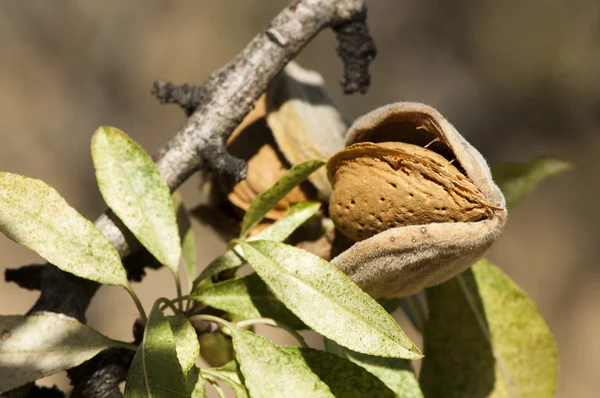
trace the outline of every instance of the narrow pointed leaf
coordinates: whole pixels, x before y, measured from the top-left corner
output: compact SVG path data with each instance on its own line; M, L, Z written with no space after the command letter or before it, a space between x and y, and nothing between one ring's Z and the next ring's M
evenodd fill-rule
M186 379L187 388L190 398L206 398L206 388L204 379L200 376L200 369L194 365L188 372Z
M16 242L36 252L45 259L59 268L74 275L103 284L129 286L125 270L117 252L102 233L89 221L82 216L65 201L56 190L40 180L0 171L0 231Z
M248 241L261 240L268 240L280 242L286 239L298 228L318 211L321 205L319 202L303 202L292 205L288 213L281 219L248 239ZM244 262L232 250L228 250L227 252L220 256L209 265L200 275L196 280L199 281L206 279L223 271L241 266ZM240 250L239 245L234 248Z
M154 397L188 397L188 393L185 378L177 354L175 338L167 319L160 310L157 304L155 304L148 319L143 339L134 357L127 375L124 397L129 398Z
M327 385L335 397L354 398L372 397L385 398L394 398L395 395L385 384L372 374L348 360L331 353L308 348L290 347L280 347L281 350L303 362Z
M245 237L250 230L263 219L267 212L272 208L292 190L296 186L303 182L309 175L325 164L324 160L312 160L296 165L291 168L269 189L256 197L252 202L248 210L245 214L243 219L240 237Z
M352 351L338 345L329 339L325 339L325 349L329 352L337 355L348 360L361 367L379 379L394 393L393 396L400 398L422 398L423 394L420 388L419 383L414 373L408 360L400 358L388 358L363 354Z
M292 246L270 241L240 243L248 261L278 299L291 311L307 325L319 333L352 350L366 354L413 359L422 357L419 350L410 340L391 316L373 299L352 282L346 275L333 265L317 256Z
M196 331L186 317L181 314L167 317L175 339L177 356L184 374L185 374L192 368L199 356L200 352L200 348Z
M244 378L246 387L253 398L290 397L288 398L299 397L317 397L330 398L334 397L327 385L320 380L303 361L296 356L290 354L265 338L251 332L240 329L233 329L231 333L237 360Z
M173 273L177 273L181 249L178 228L169 189L163 177L152 159L142 148L123 132L115 128L101 127L95 133L92 139L92 157L101 194L107 204L148 251L159 261L170 269Z
M557 374L557 352L554 340L548 326L526 294L499 269L483 259L458 277L440 285L427 290L430 318L426 324L424 336L426 356L423 361L420 379L422 388L426 397L534 397L539 398L554 397Z
M38 379L76 366L92 358L104 349L124 345L102 335L97 331L75 319L60 314L48 313L37 313L29 316L14 315L0 316L0 393L7 391Z
M492 170L494 180L504 195L509 209L516 205L528 194L532 191L539 182L546 178L562 172L571 168L572 164L566 161L554 158L539 158L532 161L524 163L507 163L494 166Z
M244 277L232 279L212 285L204 289L199 290L192 298L209 306L219 309L246 319L266 318L270 318L296 329L303 329L307 327L277 299L272 294L266 285L257 274L252 274Z

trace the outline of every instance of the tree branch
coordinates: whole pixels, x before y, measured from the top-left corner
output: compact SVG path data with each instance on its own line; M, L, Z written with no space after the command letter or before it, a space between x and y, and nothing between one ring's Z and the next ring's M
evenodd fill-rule
M161 101L180 104L190 114L183 126L159 151L154 158L169 187L174 190L196 171L202 168L209 168L224 173L234 180L245 178L245 165L225 152L225 143L230 134L252 108L255 102L271 81L283 68L324 27L334 27L340 44L338 52L342 58L345 69L343 83L345 93L365 92L369 82L368 65L374 56L374 47L365 24L366 12L363 0L297 0L280 12L264 30L259 34L228 64L211 74L207 81L199 88L179 88L163 83L156 86L154 92ZM69 275L46 263L42 274L41 295L29 313L41 310L64 313L84 321L86 308L99 285ZM123 258L137 251L140 245L111 213L107 212L98 218L95 224L106 236ZM110 355L99 360L103 367L116 365L126 370L128 364L118 356L116 361L106 361ZM80 388L90 396L104 396L102 391L91 392L87 385ZM79 375L78 380L84 378L77 368L70 373ZM132 279L142 279L138 271ZM88 374L103 374L96 369ZM112 369L112 374L121 374L119 370Z

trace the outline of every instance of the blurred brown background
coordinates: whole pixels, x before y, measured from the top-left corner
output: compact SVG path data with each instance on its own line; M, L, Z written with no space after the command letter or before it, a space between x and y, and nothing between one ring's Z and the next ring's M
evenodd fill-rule
M298 57L302 65L322 72L333 95L353 118L385 103L402 100L421 101L438 108L491 162L528 160L539 155L553 155L574 161L576 169L546 182L512 214L502 239L488 256L528 292L550 324L558 342L560 361L559 397L594 397L600 372L600 339L595 338L600 327L600 258L598 206L600 158L600 5L597 0L460 1L369 0L369 23L380 53L372 67L372 87L365 96L344 97L337 83L341 75L341 64L335 53L334 35L328 31L318 36ZM210 72L228 62L287 2L281 1L218 0L212 1L105 0L21 1L0 1L0 169L42 179L63 194L71 205L93 221L105 208L95 184L89 148L90 136L99 125L113 125L123 129L152 153L176 131L183 121L182 112L174 106L159 106L149 93L153 80L166 78L176 82L201 83ZM128 340L136 308L119 288L102 288L88 311L89 322L109 336ZM38 295L1 281L0 288L0 312L5 314L26 312ZM135 285L147 306L159 295L174 295L173 285L164 270L151 273L141 285ZM41 261L37 256L0 235L0 265L1 269ZM212 232L196 224L200 265L205 265L225 247ZM197 201L196 177L185 185L184 196L189 205Z

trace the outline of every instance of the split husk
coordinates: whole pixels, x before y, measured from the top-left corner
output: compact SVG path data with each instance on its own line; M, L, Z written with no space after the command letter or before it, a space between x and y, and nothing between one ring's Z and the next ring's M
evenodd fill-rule
M478 259L501 234L507 215L504 197L493 181L486 160L436 110L423 104L406 102L388 105L373 111L355 121L347 135L348 148L333 156L328 163L328 175L334 187L330 203L330 214L338 229L358 242L331 261L352 278L361 288L374 297L401 297L413 294L427 287L441 283L466 269Z

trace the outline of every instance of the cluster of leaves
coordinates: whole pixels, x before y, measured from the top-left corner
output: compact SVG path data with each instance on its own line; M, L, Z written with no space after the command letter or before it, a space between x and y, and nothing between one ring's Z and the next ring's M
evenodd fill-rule
M39 180L0 172L0 232L34 251L64 271L103 284L122 286L130 293L146 326L140 345L113 340L72 318L52 313L0 316L0 392L78 365L110 346L135 350L125 386L125 397L152 396L204 397L207 382L224 397L218 379L229 385L237 397L366 397L479 396L552 396L556 377L556 349L548 327L526 295L497 268L483 259L459 277L427 291L428 317L419 299L406 299L407 312L424 337L426 355L418 381L408 361L423 357L385 308L394 310L394 302L377 303L332 264L301 249L281 243L320 209L320 202L307 202L294 205L284 218L249 238L248 233L278 201L325 162L318 160L294 166L273 187L253 201L243 220L240 237L229 244L230 249L216 259L196 278L194 238L190 230L178 226L176 213L182 206L179 195L171 195L158 169L144 150L120 130L104 127L97 130L92 141L92 154L99 186L106 203L153 256L172 271L179 296L173 300L158 298L147 317L129 282L118 254L101 232L66 203L55 190ZM511 206L541 178L566 168L566 163L549 158L527 164L502 166L494 172ZM215 322L232 341L235 358L222 367L199 368L196 364L201 349L194 322ZM285 329L297 339L301 347L280 346L247 329L258 322ZM309 328L324 336L326 351L309 348L297 331ZM211 277L246 263L256 272L213 284ZM190 282L188 295L183 296L178 270L182 255ZM192 301L226 313L222 317L189 311Z

